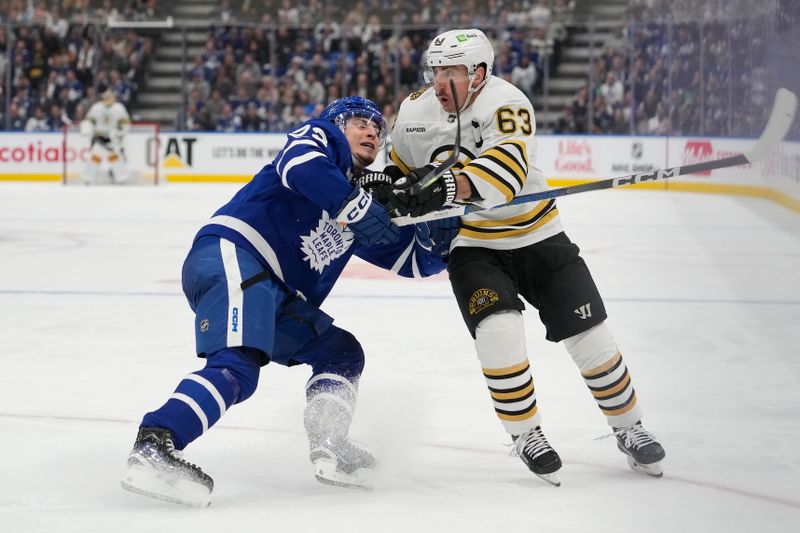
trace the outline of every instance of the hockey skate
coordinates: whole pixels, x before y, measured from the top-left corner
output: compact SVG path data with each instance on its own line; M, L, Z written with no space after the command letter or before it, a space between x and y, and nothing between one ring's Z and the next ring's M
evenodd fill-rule
M372 489L376 462L374 456L366 450L356 445L347 438L332 438L311 445L310 459L315 469L315 476L321 483L330 485L368 490Z
M213 480L198 467L182 459L179 451L175 450L170 430L159 428L140 428L137 438L127 462L125 474L120 484L125 490L150 497L193 507L207 507L210 503L210 495L213 489Z
M645 430L640 421L627 428L613 428L619 450L626 454L628 463L633 470L644 473L650 476L660 478L663 474L661 462L665 457L665 451L652 434Z
M560 486L558 471L562 465L560 458L556 452L550 445L542 432L541 427L537 426L517 436L512 436L514 443L513 455L517 455L534 474L554 486Z

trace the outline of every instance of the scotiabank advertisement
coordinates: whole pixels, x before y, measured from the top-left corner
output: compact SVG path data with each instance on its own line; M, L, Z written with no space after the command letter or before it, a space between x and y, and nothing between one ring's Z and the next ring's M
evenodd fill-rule
M89 156L90 148L90 138L80 134L75 130L66 135L62 132L0 132L0 180L51 181L61 181L65 175L78 176ZM131 166L146 172L152 172L158 157L157 145L154 127L144 131L133 131L128 134L124 147L127 158Z
M536 163L555 187L576 182L612 178L728 157L742 153L752 146L752 140L709 138L600 136L557 136L539 135ZM157 168L160 182L245 182L275 157L286 142L286 134L243 134L192 132L162 132L156 137L155 130L145 128L132 131L124 142L130 170L151 173ZM652 188L691 190L767 196L770 191L800 205L800 143L784 142L765 161L715 171L676 177L648 185ZM0 132L0 180L36 180L61 181L66 174L72 177L79 174L89 152L89 139L74 131L66 135L59 133ZM373 167L379 169L385 165L386 158L383 152Z

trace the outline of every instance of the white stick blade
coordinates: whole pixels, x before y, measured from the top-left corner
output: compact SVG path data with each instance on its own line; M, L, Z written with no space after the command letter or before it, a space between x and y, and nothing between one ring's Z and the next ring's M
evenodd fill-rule
M794 120L797 104L797 97L792 91L782 88L777 91L775 101L768 121L763 133L754 146L744 154L748 161L755 162L765 159L769 153L776 148L786 135Z
M466 206L458 206L428 213L417 217L405 216L399 216L391 219L394 224L401 227L414 224L458 216L462 216L465 214Z

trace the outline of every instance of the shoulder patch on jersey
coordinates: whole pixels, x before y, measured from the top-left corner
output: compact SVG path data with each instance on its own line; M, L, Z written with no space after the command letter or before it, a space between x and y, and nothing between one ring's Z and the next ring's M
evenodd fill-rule
M320 273L336 259L344 254L353 243L354 237L353 232L342 227L336 220L330 218L327 212L323 211L322 216L316 229L312 230L309 235L301 236L301 249L305 256L304 260L309 262L310 268Z
M430 88L431 87L425 87L410 94L409 99L411 101L415 100L421 96L424 92Z

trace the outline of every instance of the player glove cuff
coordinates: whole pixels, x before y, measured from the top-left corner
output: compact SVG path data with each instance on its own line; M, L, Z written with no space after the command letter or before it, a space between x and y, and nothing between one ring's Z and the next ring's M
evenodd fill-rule
M413 194L409 191L413 186L425 177L434 169L435 165L430 164L414 170L395 182L393 194L391 201L399 214L415 217L452 205L457 195L457 185L455 176L451 170L447 170L430 185Z

